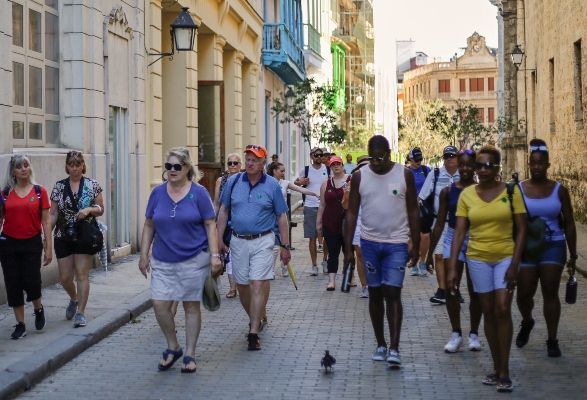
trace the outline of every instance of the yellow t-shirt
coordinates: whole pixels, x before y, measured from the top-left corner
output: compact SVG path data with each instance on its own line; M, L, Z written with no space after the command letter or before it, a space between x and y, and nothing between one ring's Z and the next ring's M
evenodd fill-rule
M477 193L474 185L463 190L459 198L456 216L461 217L467 217L470 223L470 238L467 251L467 257L474 260L489 262L497 262L503 259L513 256L514 251L513 228L513 218L507 193L507 188L496 198L488 203L482 200ZM527 213L518 186L514 190L513 198L514 214L520 214Z

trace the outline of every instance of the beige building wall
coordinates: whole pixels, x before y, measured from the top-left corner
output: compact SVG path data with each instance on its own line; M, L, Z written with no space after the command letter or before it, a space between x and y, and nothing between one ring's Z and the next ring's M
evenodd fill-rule
M498 77L497 58L485 44L485 38L476 33L468 39L468 45L463 56L449 62L439 62L430 64L405 72L404 77L404 88L403 111L408 114L413 111L417 99L429 100L440 99L450 108L455 108L458 100L462 100L482 110L484 117L483 121L486 126L492 126L498 116L497 99L495 92ZM483 90L472 90L472 79L483 80ZM450 90L446 92L446 81L450 82ZM460 84L464 79L464 89ZM490 88L491 78L494 86Z
M146 45L150 53L170 52L171 43L169 26L181 11L181 7L189 7L189 11L199 28L196 37L193 51L175 54L172 60L166 57L148 67L147 98L147 139L148 173L151 188L162 182L163 165L166 152L173 147L187 145L194 161L204 175L200 182L213 193L215 179L225 170L225 159L227 154L234 152L242 153L243 147L250 140L257 137L258 125L257 110L258 74L261 55L262 29L262 2L238 0L187 0L175 2L170 0L150 0L146 15L147 24ZM202 109L198 103L203 101L207 102ZM206 142L200 143L205 136Z
M504 9L514 14L506 17L505 39L515 37L525 54L524 61L516 73L517 86L506 86L506 110L515 110L515 117L527 119L527 139L520 146L519 156L512 163L511 168L525 172L528 154L528 141L535 137L545 140L549 146L551 163L550 177L564 184L570 191L576 217L583 222L587 222L587 177L585 155L587 151L586 133L587 83L587 2L580 0L563 0L556 2L502 1ZM505 51L511 53L513 46Z

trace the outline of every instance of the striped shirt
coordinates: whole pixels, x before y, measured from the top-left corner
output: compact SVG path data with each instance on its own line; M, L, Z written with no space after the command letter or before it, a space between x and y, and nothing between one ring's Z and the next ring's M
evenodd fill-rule
M447 171L445 167L441 167L439 171L439 175L436 187L434 206L435 212L437 215L439 207L439 197L442 190L453 183L458 181L460 177L458 169L455 171L454 175L450 175ZM431 171L428 175L420 192L418 197L422 200L425 200L432 193L434 186L434 171Z

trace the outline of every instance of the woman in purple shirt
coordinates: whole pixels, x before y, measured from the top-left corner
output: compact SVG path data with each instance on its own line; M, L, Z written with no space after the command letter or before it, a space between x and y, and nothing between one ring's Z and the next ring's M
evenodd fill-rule
M174 148L167 155L163 177L164 183L154 188L148 202L145 222L142 235L139 268L145 277L151 268L151 294L155 315L169 346L164 352L157 368L163 371L169 369L184 353L177 339L172 305L174 301L182 301L185 313L186 349L181 372L192 373L196 371L195 350L201 324L200 304L205 280L211 268L212 275L218 274L222 268L218 248L214 209L210 196L204 187L192 181L197 175L188 150L184 148ZM151 258L147 255L153 244Z

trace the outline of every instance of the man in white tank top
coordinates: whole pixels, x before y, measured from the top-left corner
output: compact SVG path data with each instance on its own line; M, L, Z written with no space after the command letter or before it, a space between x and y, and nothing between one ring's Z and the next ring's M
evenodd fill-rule
M353 261L352 240L356 225L359 206L362 206L361 229L361 249L369 293L369 310L378 347L371 357L377 361L386 361L392 365L400 365L399 343L403 314L401 294L407 261L416 266L419 259L420 235L420 217L417 200L416 187L413 174L401 165L391 161L389 144L385 136L377 135L369 139L368 150L371 158L370 165L353 174L346 218L345 235L345 268ZM389 350L385 339L384 328L384 316L386 312L389 324L390 336ZM412 249L408 254L408 241L410 232L413 239Z

